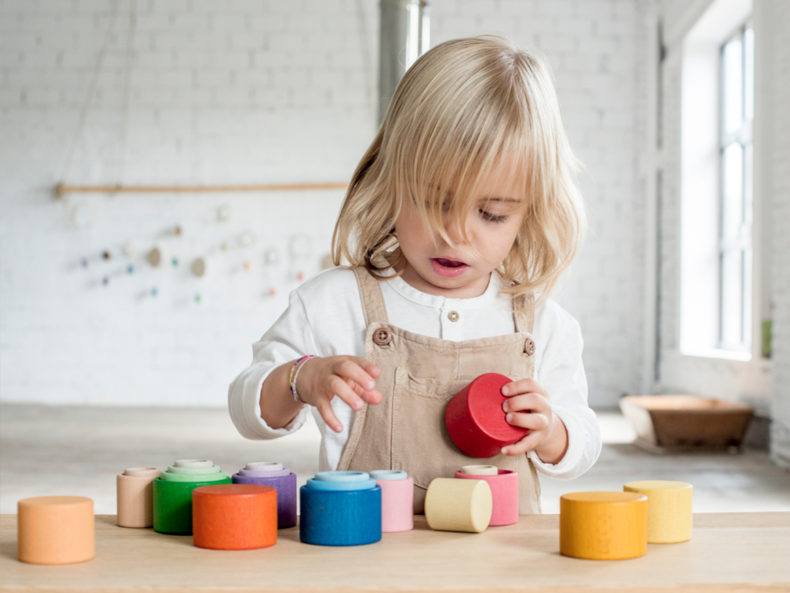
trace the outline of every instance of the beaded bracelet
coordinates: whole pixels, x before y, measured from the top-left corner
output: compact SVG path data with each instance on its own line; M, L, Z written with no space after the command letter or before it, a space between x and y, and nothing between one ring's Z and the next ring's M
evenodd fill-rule
M291 368L289 378L289 389L293 397L295 402L305 403L301 399L296 388L296 381L300 370L304 362L314 357L314 355L304 355L295 361Z

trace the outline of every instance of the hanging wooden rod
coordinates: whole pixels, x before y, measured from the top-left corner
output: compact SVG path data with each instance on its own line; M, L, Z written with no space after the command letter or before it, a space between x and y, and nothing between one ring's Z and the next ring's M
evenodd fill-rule
M55 186L55 194L58 199L67 193L211 193L238 192L258 192L281 191L316 190L346 189L348 184L344 182L316 182L314 183L267 184L231 185L125 185L121 184L113 185L81 185L60 183Z

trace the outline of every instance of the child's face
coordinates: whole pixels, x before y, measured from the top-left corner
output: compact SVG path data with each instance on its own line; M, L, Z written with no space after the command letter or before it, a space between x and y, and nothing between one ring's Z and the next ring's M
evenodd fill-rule
M483 183L475 206L469 213L465 221L467 241L460 229L451 225L449 219L446 224L453 246L443 239L438 232L425 226L420 219L412 200L405 200L395 225L398 240L406 262L403 278L408 284L426 293L455 298L467 298L481 295L487 288L491 272L499 266L508 254L521 227L525 209L521 185L511 180L512 176L498 174L495 170Z

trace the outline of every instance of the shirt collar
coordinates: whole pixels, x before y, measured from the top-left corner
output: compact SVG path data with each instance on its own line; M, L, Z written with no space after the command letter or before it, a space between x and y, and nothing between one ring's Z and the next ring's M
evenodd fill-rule
M384 280L394 291L404 298L420 305L438 308L469 309L476 309L496 307L500 305L511 306L511 300L509 295L500 295L499 292L502 286L502 280L498 273L493 272L487 287L483 294L476 297L464 298L451 298L425 293L411 286L399 276Z

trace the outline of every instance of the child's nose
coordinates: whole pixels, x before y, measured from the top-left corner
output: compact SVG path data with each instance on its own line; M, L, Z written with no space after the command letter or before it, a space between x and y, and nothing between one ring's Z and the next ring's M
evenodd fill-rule
M457 244L466 243L465 232L468 237L468 224L464 230L465 223L463 224L457 220L453 219L454 220L446 220L445 225L449 237L453 244Z

